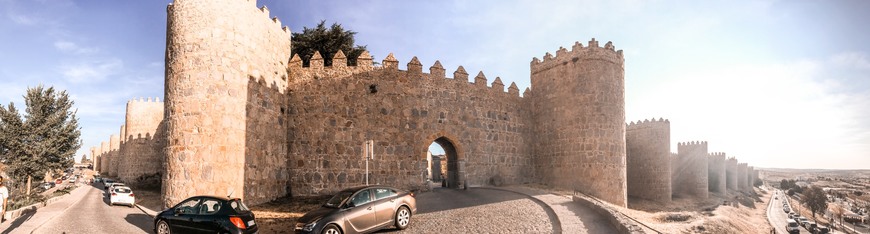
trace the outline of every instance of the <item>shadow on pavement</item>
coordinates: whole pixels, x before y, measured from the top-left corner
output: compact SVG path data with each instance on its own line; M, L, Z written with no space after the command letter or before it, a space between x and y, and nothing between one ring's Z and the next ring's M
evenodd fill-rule
M22 211L22 216L21 216L14 220L8 228L1 233L3 234L7 234L14 230L27 221L33 216L34 216L37 211L36 207L31 207L31 209L29 209Z
M139 213L132 213L134 214L129 214L125 217L125 221L129 223L134 225L142 230L147 233L152 233L153 229L151 221L153 221L153 219L149 216L145 214Z

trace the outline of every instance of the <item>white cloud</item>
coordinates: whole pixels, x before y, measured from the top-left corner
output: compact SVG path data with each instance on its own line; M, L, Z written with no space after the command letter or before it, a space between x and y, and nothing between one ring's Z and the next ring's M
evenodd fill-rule
M18 14L8 13L7 16L11 21L17 24L22 25L26 25L30 26L36 24L37 20L27 16Z
M63 40L59 40L53 43L54 47L61 51L70 53L79 54L91 54L99 51L100 50L96 48L86 47L82 47L72 42L67 41Z
M870 62L866 54L858 52L844 52L846 53L841 53L833 56L830 60L830 62L836 65L845 67L849 68L864 69L870 69Z
M78 83L97 82L105 80L107 76L117 74L123 67L123 62L118 59L109 59L104 61L88 61L72 64L62 65L60 68L64 77L71 83Z

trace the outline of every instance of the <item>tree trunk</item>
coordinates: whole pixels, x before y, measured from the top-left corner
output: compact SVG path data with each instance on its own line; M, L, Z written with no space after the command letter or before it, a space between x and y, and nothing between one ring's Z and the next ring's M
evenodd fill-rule
M28 177L26 185L26 195L29 197L31 193L31 184L32 176L28 175Z

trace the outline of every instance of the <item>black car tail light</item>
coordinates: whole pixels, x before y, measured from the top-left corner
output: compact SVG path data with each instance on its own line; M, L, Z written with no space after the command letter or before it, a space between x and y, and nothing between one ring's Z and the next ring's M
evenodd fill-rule
M246 227L243 220L239 217L229 217L230 222L236 226L238 228L242 229L246 229Z

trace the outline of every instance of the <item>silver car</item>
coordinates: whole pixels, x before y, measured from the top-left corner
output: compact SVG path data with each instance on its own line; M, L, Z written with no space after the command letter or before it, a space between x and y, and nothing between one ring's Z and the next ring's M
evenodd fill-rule
M307 213L299 219L295 227L295 233L314 233L337 234L367 233L393 226L399 229L404 229L408 227L411 218L416 212L416 202L414 193L390 187L380 186L362 186L343 190L330 199L318 209Z

